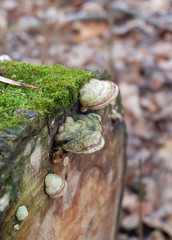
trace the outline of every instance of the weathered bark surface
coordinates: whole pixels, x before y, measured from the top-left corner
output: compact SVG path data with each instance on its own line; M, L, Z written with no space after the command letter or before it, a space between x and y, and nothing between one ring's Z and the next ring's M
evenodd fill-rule
M0 202L1 215L0 218L0 240L7 240L87 240L114 240L118 224L118 218L120 202L122 191L125 154L125 128L123 120L112 121L112 106L109 106L104 109L96 112L102 116L102 121L103 135L105 139L105 145L103 149L95 153L84 155L80 155L69 153L69 162L65 167L62 160L59 164L53 164L50 160L50 153L52 146L53 137L58 127L69 113L65 113L55 119L50 124L44 123L41 129L30 131L29 135L22 138L15 147L11 156L6 156L6 167L3 163L4 179L1 175L1 184L4 194L1 198L1 201L6 193L9 197L9 202L7 201L6 206ZM56 173L67 180L68 186L67 192L61 198L51 199L44 191L44 179L47 173L52 173ZM18 222L15 217L16 208L21 205L26 205L30 214L25 220ZM78 104L69 115L78 114ZM15 224L19 224L20 228L17 232L13 229ZM120 98L115 108L120 112Z

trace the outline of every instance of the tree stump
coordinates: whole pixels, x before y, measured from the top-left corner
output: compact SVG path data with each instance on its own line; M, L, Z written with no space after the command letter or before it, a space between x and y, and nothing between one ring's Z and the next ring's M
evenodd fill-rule
M26 124L21 128L10 128L6 129L0 133L1 144L0 147L1 152L0 165L0 240L87 240L114 240L118 225L118 219L122 194L125 165L125 126L122 115L122 109L120 95L115 103L101 110L95 111L89 111L99 114L102 118L102 126L103 130L102 134L105 140L105 146L99 151L89 154L77 154L69 153L68 156L62 154L61 159L58 163L54 164L51 159L53 146L53 139L59 127L65 120L67 116L72 116L80 113L79 109L80 105L77 99L71 108L67 107L55 114L48 120L42 118L38 125L39 115L36 111L30 110L25 111L30 124ZM67 191L62 197L54 199L50 198L45 192L44 185L44 178L49 173L56 173L67 181L68 186ZM17 208L21 205L25 205L28 210L28 217L22 221L18 221L15 216ZM105 72L100 73L100 71L95 74L97 78L101 79L105 77ZM19 109L17 114L22 114L23 110Z

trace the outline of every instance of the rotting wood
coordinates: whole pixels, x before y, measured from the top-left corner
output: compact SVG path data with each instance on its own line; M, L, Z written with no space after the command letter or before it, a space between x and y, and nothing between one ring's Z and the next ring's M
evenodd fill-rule
M122 114L121 100L119 95L116 105L111 105L101 110L94 112L99 114L102 118L103 135L105 139L105 144L104 148L95 153L84 155L68 154L69 162L64 164L64 160L55 164L51 163L50 155L53 143L53 138L58 128L68 115L80 114L78 102L71 111L66 111L57 117L57 116L48 123L44 123L39 131L32 129L28 136L22 134L17 142L14 137L9 141L14 145L16 141L15 152L10 157L6 156L6 164L4 164L4 182L1 183L1 187L4 193L8 197L6 201L7 205L1 213L0 224L1 222L0 232L1 240L29 240L33 239L38 240L54 240L58 239L63 240L89 239L98 240L114 240L118 226L118 222L124 177L125 163L125 125L122 118L116 121L112 120L112 110L115 108L118 113ZM63 197L55 199L50 199L44 190L44 178L49 173L56 173L66 180L68 184L68 188ZM28 216L25 220L18 222L15 216L16 209L21 205L25 205L28 210Z

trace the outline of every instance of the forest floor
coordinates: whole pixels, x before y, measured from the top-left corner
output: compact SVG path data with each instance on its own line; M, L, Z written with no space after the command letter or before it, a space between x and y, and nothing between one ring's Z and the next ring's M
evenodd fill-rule
M53 1L45 2L38 0L0 0L0 29L1 33L0 46L0 54L7 54L13 59L38 64L62 64L68 67L74 67L92 70L105 68L110 71L115 81L119 85L123 101L128 137L127 155L128 161L128 166L126 174L126 185L122 207L120 230L118 236L118 240L135 240L139 239L154 240L172 239L172 0L148 0L140 1L134 0L112 1L111 7L104 5L102 1L86 1L80 0L70 1L64 0L57 4Z

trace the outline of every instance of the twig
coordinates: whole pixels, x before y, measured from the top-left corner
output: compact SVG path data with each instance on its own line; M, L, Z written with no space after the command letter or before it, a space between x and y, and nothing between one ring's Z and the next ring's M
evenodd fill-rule
M113 29L114 21L114 17L111 10L111 1L113 0L108 0L107 2L108 18L109 35L108 42L108 47L109 61L109 65L110 71L112 78L113 82L115 78L114 70L113 57L113 55L112 57L113 53Z
M0 82L1 82L14 85L24 87L36 89L40 89L39 88L34 86L22 83L16 81L6 78L0 76Z
M151 18L151 16L147 16L143 15L136 10L136 9L118 6L114 3L110 5L111 10L111 14L115 17L113 18L116 19L120 12L121 13L125 15L129 15L136 18L141 19L142 21L147 23L157 28L167 30L172 33L172 29L171 22L166 21L162 21L157 18ZM92 20L99 21L108 21L109 16L105 13L101 14L95 14L97 13L91 14L86 14L81 12L81 13L68 14L65 19L61 20L61 25L73 22L74 21L80 20L81 21L88 21ZM107 0L109 1L111 0Z
M46 64L47 50L48 33L48 29L46 23L46 11L48 7L48 3L47 0L43 0L42 6L42 10L44 14L44 16L42 28L42 34L44 38L44 41L42 45L41 56L42 64Z
M93 13L88 13L78 12L76 13L69 14L64 18L66 19L61 19L61 25L69 23L76 21L91 21L89 20L98 21L107 21L108 17L108 14L106 13L99 13L101 14Z
M139 201L140 199L139 204L139 240L143 240L143 224L142 226L143 219L142 208L143 194L142 179L142 161L143 160L139 159Z
M58 46L60 42L60 24L59 20L57 20L55 26L54 25L53 42L54 46ZM55 55L54 59L56 65L57 64L59 59L59 56L56 50ZM55 7L57 10L58 12L60 5L60 1L58 0L56 3Z
M3 54L6 54L7 52L7 43L6 38L7 26L5 26L3 30L3 26L1 29L1 38L2 48ZM2 5L2 1L0 1L0 13L1 14L3 15L3 11L1 12L1 9L3 9L3 6L1 6Z
M115 12L120 13L120 12L127 15L127 14L139 19L140 19L149 24L154 26L155 27L167 30L171 32L172 32L172 28L169 23L168 22L164 22L164 23L160 20L156 18L151 18L151 16L147 16L143 15L136 10L136 9L118 6L117 6L114 2L111 6L114 12L115 14ZM168 23L169 25L167 25Z
M140 19L144 22L153 26L160 29L170 31L168 32L172 32L172 25L171 21L169 22L164 19L163 21L158 19L157 17L151 18L151 16L146 16L141 14L134 9L123 7L116 6L115 4L112 4L111 10L113 15L115 19L118 19L119 12L120 13L124 15L129 15L135 18ZM76 21L103 21L107 22L108 20L108 14L106 13L90 13L76 12L78 13L67 14L64 19L59 19L59 26L61 27L65 25L65 24L69 24ZM27 31L31 30L40 31L41 27L43 28L44 23L37 26L26 26L22 27L20 26L14 26L12 30L11 28L11 31L21 30L22 28L22 31ZM116 14L117 12L117 16L115 16Z

